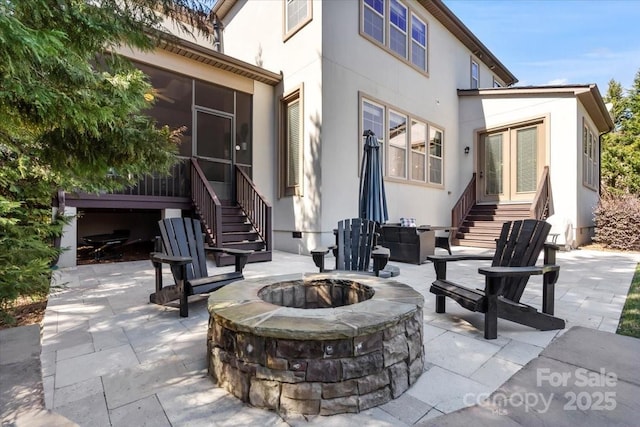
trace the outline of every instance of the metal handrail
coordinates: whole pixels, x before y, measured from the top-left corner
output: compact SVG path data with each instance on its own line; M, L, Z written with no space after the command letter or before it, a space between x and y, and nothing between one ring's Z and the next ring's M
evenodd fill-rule
M454 206L451 214L453 228L454 227L460 228L465 218L476 202L476 174L474 172L470 181Z
M202 170L196 159L192 157L191 162L191 196L196 208L199 212L200 217L206 228L206 234L209 239L212 246L218 247L222 245L222 210L221 203Z
M550 177L549 167L545 166L537 187L538 188L530 209L530 217L534 219L543 220L554 214L554 210Z
M265 244L265 249L268 251L272 250L272 229L271 225L272 219L272 206L267 202L265 197L261 195L247 174L237 165L235 166L236 178L236 200L238 204L242 209L254 228Z

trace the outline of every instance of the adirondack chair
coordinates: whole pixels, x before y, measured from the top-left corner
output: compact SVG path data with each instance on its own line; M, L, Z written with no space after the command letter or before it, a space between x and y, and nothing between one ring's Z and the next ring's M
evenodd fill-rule
M373 261L373 273L377 276L385 268L390 256L390 250L376 245L377 235L377 223L366 219L354 218L339 221L336 232L336 244L330 247L320 247L311 251L314 262L321 272L325 272L325 255L332 251L336 260L335 269L351 271L368 272L371 258Z
M445 313L445 297L449 297L468 310L484 313L484 339L497 339L497 317L542 330L564 329L565 321L554 316L554 287L559 275L559 266L555 264L558 246L545 242L551 225L543 221L530 219L504 223L500 236L496 241L496 250L494 256L454 255L435 255L427 258L433 262L436 274L436 279L429 290L436 295L436 313ZM447 262L462 260L492 260L491 267L479 268L478 272L486 277L484 290L470 289L447 280L446 273ZM521 303L520 299L531 275L543 275L542 313L532 306ZM544 248L544 266L535 266L540 253Z
M210 292L230 283L244 278L242 271L250 254L254 251L211 247L205 247L200 220L188 218L172 218L159 221L162 245L164 252L154 252L149 255L155 269L155 292L150 295L150 302L162 305L176 299L180 299L180 317L188 317L188 296L198 294ZM205 251L228 253L235 256L235 271L209 276L207 270ZM176 284L171 286L163 287L162 278L162 264L169 264Z

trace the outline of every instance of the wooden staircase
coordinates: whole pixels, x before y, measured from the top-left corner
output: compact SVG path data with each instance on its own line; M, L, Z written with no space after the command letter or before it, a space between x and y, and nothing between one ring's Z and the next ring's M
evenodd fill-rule
M226 206L222 205L222 242L221 246L226 248L252 250L256 251L249 258L249 262L256 262L271 261L272 257L271 251L266 250L266 244L255 229L240 206ZM216 265L220 266L233 265L235 257L230 255L218 255L216 258Z
M499 237L503 223L507 221L530 218L531 203L519 203L515 204L474 204L461 225L458 229L453 243L461 246L487 248L495 248L495 239Z
M237 165L235 169L236 174L235 187L236 204L231 205L221 203L205 176L196 159L191 158L191 196L195 213L199 217L205 233L207 242L210 246L237 249L255 250L249 257L248 262L272 261L272 252L271 207L263 196L259 194L248 176ZM216 254L216 266L232 265L236 261L234 256L223 254Z

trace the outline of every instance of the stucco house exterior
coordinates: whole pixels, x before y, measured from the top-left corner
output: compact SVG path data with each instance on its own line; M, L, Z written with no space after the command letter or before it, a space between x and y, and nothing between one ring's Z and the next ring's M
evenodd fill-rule
M215 46L203 40L185 40L176 46L164 45L151 55L122 51L159 81L159 102L153 113L163 123L188 126L181 156L195 159L209 175L206 179L219 199L235 205L238 186L234 169L242 169L267 208L243 207L244 211L269 211L261 220L262 238L270 240L262 248L301 253L333 241L333 229L339 219L357 216L359 175L364 130L373 130L383 146L385 183L391 223L402 217L414 217L419 224L452 225L459 228L459 244L482 245L471 237L478 230L472 209L492 206L494 220L500 221L502 209L519 205L518 215L546 217L552 215L561 226L559 242L575 246L588 241L593 233L593 210L599 198L599 139L614 126L595 84L546 87L516 87L517 79L440 0L349 0L341 1L295 0L269 1L218 0L212 12L222 30ZM157 198L153 204L141 204L149 195L129 195L119 209L148 213L142 222L153 225L151 218L202 212L187 190L179 203ZM106 221L87 221L82 230L78 219L62 246L71 246L84 235L101 231L94 227ZM66 207L87 210L89 198L66 199ZM112 209L114 200L103 197L102 215L117 214ZM176 113L181 92L183 96L182 115Z

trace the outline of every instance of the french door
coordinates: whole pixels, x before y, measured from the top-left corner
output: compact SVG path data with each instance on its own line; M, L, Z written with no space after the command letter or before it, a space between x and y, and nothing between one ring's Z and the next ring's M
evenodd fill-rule
M544 147L542 122L519 127L507 128L482 134L479 141L478 192L481 202L493 203L506 202L521 202L532 201L536 193L538 180L543 169L544 163Z

